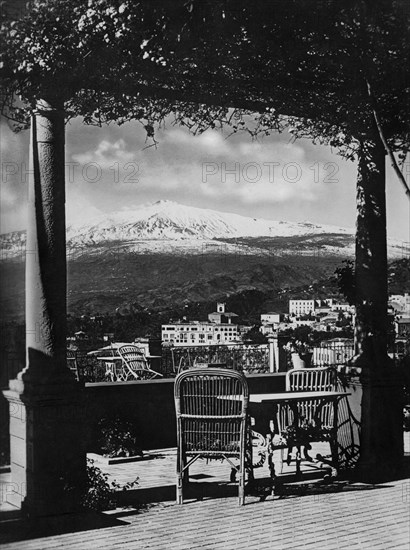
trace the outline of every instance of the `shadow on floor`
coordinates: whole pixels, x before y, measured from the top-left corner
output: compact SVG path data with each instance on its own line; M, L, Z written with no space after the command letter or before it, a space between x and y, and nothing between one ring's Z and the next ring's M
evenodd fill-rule
M89 512L81 514L70 514L59 516L35 518L31 519L21 519L1 522L0 544L52 536L70 533L107 528L126 524L126 522L122 521L115 517L96 512Z
M171 503L175 502L176 498L176 489L175 485L168 485L153 488L129 490L118 495L118 501L119 505L126 506L133 506L137 508L146 505L154 504L162 502ZM236 484L211 481L202 482L196 481L190 483L184 490L184 500L194 500L199 501L205 498L213 498L232 497L238 494L238 488Z
M161 504L168 506L175 502L176 490L174 485L165 485L160 487L122 491L117 493L117 502L119 509L105 513L91 512L80 514L30 519L20 519L12 521L5 521L1 523L0 544L85 531L100 529L128 524L126 517L147 513L152 508ZM255 505L269 497L274 499L301 498L314 495L343 493L355 491L368 491L391 487L387 484L369 484L354 482L346 480L325 480L318 477L317 472L309 473L305 472L302 480L296 480L294 475L283 475L278 477L272 492L272 481L269 477L257 479L252 487L248 486L245 505ZM184 505L188 506L193 503L204 500L232 497L238 497L238 486L234 483L215 481L199 476L200 480L193 480L184 491Z
M386 484L368 484L344 480L330 480L318 478L318 472L305 472L302 480L297 480L294 474L284 475L278 477L273 488L272 481L269 477L255 479L253 484L247 484L245 492L248 497L256 497L263 501L269 496L284 498L290 498L319 494L371 490L391 487ZM118 495L118 506L129 506L142 512L159 503L174 504L176 497L176 485L166 485L154 488L129 490ZM218 481L192 481L184 490L184 503L213 499L234 497L238 495L238 484ZM129 515L126 511L124 515Z

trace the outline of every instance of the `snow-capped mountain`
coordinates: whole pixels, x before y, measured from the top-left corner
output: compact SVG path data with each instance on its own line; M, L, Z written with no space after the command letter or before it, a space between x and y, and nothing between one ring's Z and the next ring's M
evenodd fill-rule
M67 297L70 310L81 314L85 311L110 312L120 307L127 310L135 305L151 308L164 308L178 306L186 300L197 302L222 300L229 296L248 291L275 295L280 288L312 284L327 279L344 258L354 256L354 231L332 226L265 220L185 206L167 201L162 201L136 209L90 218L80 224L67 219L68 292ZM3 308L2 313L12 318L24 316L24 287L25 231L0 235L0 273L7 284L0 285L0 296ZM389 258L402 257L401 243L389 241Z
M225 253L238 252L238 248L246 249L249 254L261 253L269 240L271 246L285 250L290 247L293 252L297 253L321 250L323 254L350 255L354 254L354 230L330 225L322 225L305 222L300 223L252 218L230 213L188 206L169 201L159 201L154 203L110 214L101 214L82 223L67 221L67 248L76 251L86 248L88 253L101 253L113 243L122 245L125 251L148 253L173 252L187 254L204 250L204 243L210 246L208 250L212 252L211 244L222 240L226 242ZM3 259L21 255L25 245L25 232L20 231L0 236L0 245ZM389 240L389 253L393 258L400 252L400 243Z
M169 240L229 238L240 237L253 237L298 236L310 234L332 233L353 234L352 230L330 226L317 225L306 222L302 223L295 223L251 218L231 213L225 213L212 210L183 205L170 201L159 201L153 204L142 206L132 210L118 212L92 220L83 226L68 224L67 236L70 241L82 240L95 243L110 240L149 239L165 239Z
M319 249L324 255L354 255L354 229L304 222L300 223L251 218L235 214L183 205L170 201L159 201L155 203L110 214L101 214L82 223L67 221L67 247L73 259L78 252L90 254L101 254L114 245L122 252L195 254L215 252L215 246L220 246L220 241L224 241L224 253L266 254L274 252L279 254L283 251L299 254L316 253ZM25 247L25 232L20 231L0 236L1 258L10 258L21 255ZM389 240L389 255L395 257L401 253L400 243Z
M171 240L216 239L243 237L289 237L330 233L352 235L354 231L343 228L312 224L307 222L297 223L250 218L234 214L182 205L171 201L159 201L153 204L142 206L134 210L123 211L95 218L82 225L68 223L67 232L67 241L73 244L96 244L109 241L127 241L137 239Z
M330 235L351 241L354 231L346 228L314 224L308 222L298 223L251 218L235 214L183 205L170 201L159 201L153 204L140 206L135 209L100 215L81 223L67 221L67 247L76 250L84 248L90 253L94 246L98 254L112 243L124 245L129 250L137 247L138 251L159 253L164 252L194 253L206 243L210 245L217 240L227 240L227 253L233 247L237 253L238 246L249 248L249 243L228 243L231 239L253 239L251 249L259 248L254 240L259 238L274 239L298 238L306 239ZM15 232L0 236L0 242L4 257L11 257L21 253L25 245L25 232ZM345 248L346 243L336 245Z

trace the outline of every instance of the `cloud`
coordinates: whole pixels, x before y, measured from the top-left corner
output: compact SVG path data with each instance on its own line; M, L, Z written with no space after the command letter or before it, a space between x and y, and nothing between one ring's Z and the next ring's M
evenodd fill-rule
M162 133L158 137L161 147L166 147L170 150L178 149L179 155L183 154L184 156L188 154L202 157L208 155L222 155L231 153L231 145L221 132L209 130L197 136L193 136L187 131L180 128L173 128Z
M193 137L185 128L170 126L157 132L158 146L147 148L146 133L139 122L97 128L83 125L79 119L68 123L66 133L66 160L67 218L73 220L89 217L164 199L173 200L184 204L264 218L300 221L308 218L317 223L329 223L345 226L354 224L356 166L331 153L329 148L313 145L308 139L292 143L286 134L268 136L264 139L252 141L248 135L236 134L227 139L224 133L214 130ZM9 178L7 185L1 181L1 231L24 228L28 186L21 183L23 163L28 167L28 131L15 135L6 126L2 128L2 162L17 162L18 174ZM402 199L402 191L395 180L387 186L388 226L395 229L395 234L409 241L408 206Z
M86 199L81 191L75 188L67 195L66 204L66 219L67 225L74 224L89 223L92 218L98 218L103 215L103 211L94 206L91 202Z
M96 163L103 169L108 169L116 163L125 164L135 159L135 153L126 150L126 144L124 140L120 139L112 143L108 139L104 139L98 143L97 149L91 149L83 153L73 154L72 159L82 165L85 165L91 163Z
M248 215L250 207L255 218L265 216L270 207L270 217L277 215L278 209L309 211L310 218L315 219L315 210L324 211L323 204L329 197L329 185L324 185L323 179L326 175L321 158L328 159L319 147L317 158L307 153L308 149L303 142L291 144L286 136L274 136L258 141L251 141L248 135L235 135L228 139L221 132L208 131L199 136L192 136L183 128L171 128L157 133L158 147L145 148L145 137L137 127L124 125L124 137L118 138L118 131L111 132L111 127L104 130L103 136L84 152L77 151L71 156L84 167L89 163L97 163L101 170L101 176L98 182L88 181L97 175L94 166L84 175L76 179L76 188L82 187L81 191L88 202L105 211L119 210L162 199L168 199L195 206L219 209ZM133 168L137 171L135 181L130 183L125 170L115 182L113 166Z

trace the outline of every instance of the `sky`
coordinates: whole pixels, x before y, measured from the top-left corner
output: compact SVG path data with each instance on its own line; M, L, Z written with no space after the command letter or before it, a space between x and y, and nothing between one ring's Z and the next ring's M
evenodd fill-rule
M67 219L69 223L83 222L97 214L129 210L143 204L164 200L257 218L336 225L340 227L354 227L356 213L355 186L357 170L357 163L345 160L329 147L313 145L308 139L292 142L288 134L275 134L254 142L247 134L229 136L218 131L210 130L199 136L192 136L182 127L173 126L171 122L156 133L157 147L146 141L145 131L140 123L134 122L119 126L113 124L100 128L83 125L81 119L75 119L66 126L66 201ZM3 120L1 126L1 142L0 233L25 229L26 222L29 138L29 130L14 134ZM387 199L388 237L410 242L410 204L398 179L389 166L387 172ZM405 167L408 184L410 179L410 163Z

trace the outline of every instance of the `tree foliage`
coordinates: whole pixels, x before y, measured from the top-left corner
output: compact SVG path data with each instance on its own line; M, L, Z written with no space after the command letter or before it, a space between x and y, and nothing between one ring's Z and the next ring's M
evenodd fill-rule
M354 263L349 260L345 260L342 266L337 268L335 271L337 285L340 291L346 299L350 305L356 305L356 295L355 272Z
M39 98L56 98L63 103L68 117L82 116L87 124L122 123L135 118L144 124L148 137L153 138L155 126L163 123L172 114L174 122L186 126L194 133L217 127L229 126L232 132L244 130L255 136L289 128L295 137L307 136L315 141L329 144L347 157L353 156L372 125L375 108L388 145L395 151L406 151L409 147L408 105L409 101L409 6L405 0L355 1L335 1L290 0L286 2L228 0L167 0L163 1L99 0L38 0L32 3L26 16L13 21L5 12L1 26L3 49L1 76L3 80L2 99L3 113L27 126L27 116Z

